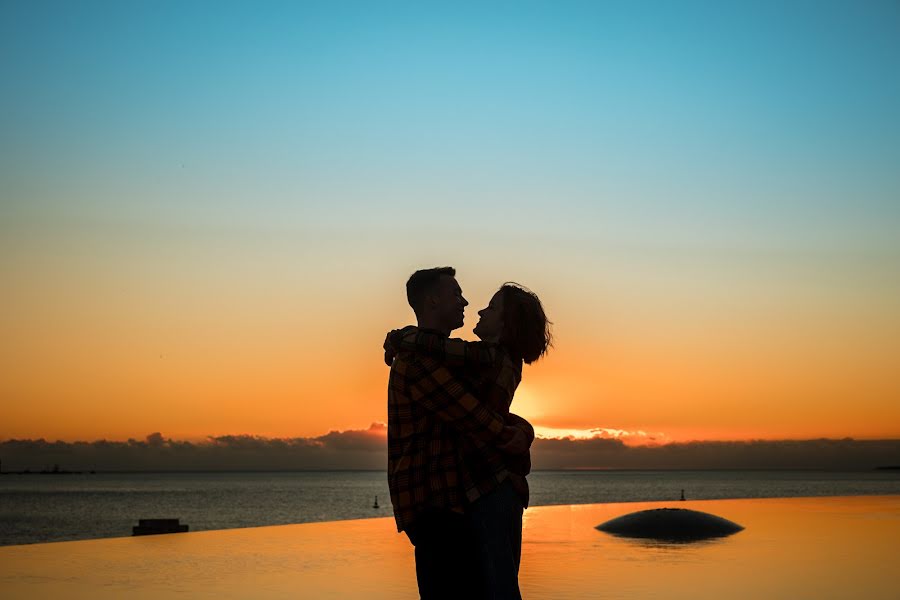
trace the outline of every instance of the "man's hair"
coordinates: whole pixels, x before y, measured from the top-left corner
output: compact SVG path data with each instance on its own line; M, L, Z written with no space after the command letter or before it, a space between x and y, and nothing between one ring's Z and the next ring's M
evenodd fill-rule
M536 294L524 287L513 282L506 282L500 289L503 300L503 326L499 342L505 346L512 356L522 359L526 364L530 364L544 355L552 345L551 323L547 318L542 305Z
M455 269L451 267L437 267L415 271L409 278L406 284L407 300L418 317L425 305L426 296L430 293L444 275L455 277Z

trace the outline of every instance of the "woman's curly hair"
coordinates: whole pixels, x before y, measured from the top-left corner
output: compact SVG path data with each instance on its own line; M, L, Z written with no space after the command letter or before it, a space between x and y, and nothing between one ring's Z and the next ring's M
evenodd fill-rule
M545 355L552 345L551 323L547 318L540 300L534 292L514 282L505 282L500 289L503 300L503 327L499 342L504 345L513 357L522 359L526 364L530 364Z

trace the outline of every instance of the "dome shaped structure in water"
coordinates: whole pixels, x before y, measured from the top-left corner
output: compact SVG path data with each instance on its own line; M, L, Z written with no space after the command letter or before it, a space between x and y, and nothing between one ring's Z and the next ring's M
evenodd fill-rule
M707 513L686 509L661 508L641 511L627 514L610 520L596 526L598 530L618 536L676 541L689 541L728 536L744 529L742 526L721 517Z

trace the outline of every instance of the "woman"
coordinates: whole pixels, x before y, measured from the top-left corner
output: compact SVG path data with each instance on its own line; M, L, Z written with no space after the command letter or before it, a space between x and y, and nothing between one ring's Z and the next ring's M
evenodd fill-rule
M533 427L524 419L509 412L514 393L521 379L523 363L530 364L545 355L551 344L550 324L537 295L516 283L505 283L493 296L488 306L479 312L480 319L473 331L482 342L470 342L408 327L388 334L385 344L386 353L410 351L431 355L455 370L454 374L470 387L477 398L512 425L519 427L533 440ZM467 512L478 542L488 598L521 598L517 581L521 552L522 513L528 502L529 493L526 477L530 470L530 454L508 455L467 439L462 441L460 449L467 472L462 474L463 486L471 503ZM495 481L499 485L485 495L474 482Z

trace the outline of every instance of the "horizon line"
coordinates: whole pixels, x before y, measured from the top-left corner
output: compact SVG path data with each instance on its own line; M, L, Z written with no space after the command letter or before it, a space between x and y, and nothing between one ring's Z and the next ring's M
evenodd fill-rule
M114 470L62 471L57 473L26 470L22 471L0 471L0 475L15 475L19 474L40 475L53 474L57 475L80 474L178 474L225 473L229 474L246 473L350 473L355 472L378 473L386 472L386 468L379 469L343 468L331 469L186 469ZM900 465L881 465L872 467L854 469L821 467L815 468L798 468L782 467L760 468L634 468L576 467L568 468L544 468L534 469L529 473L546 472L774 472L865 472L883 470L900 470Z
M380 429L386 432L386 425L374 424L367 429L350 429L342 430L334 429L322 434L311 436L269 436L251 433L210 435L194 438L187 437L183 438L164 437L160 432L152 432L141 438L129 437L125 439L96 438L92 440L82 439L60 439L50 440L45 437L0 437L0 444L11 442L37 442L75 444L80 443L90 444L99 442L122 443L136 442L147 443L152 438L156 441L164 443L171 442L197 444L208 444L222 438L248 438L260 440L317 440L335 433L341 434L354 433L366 435L381 436ZM748 443L757 442L797 442L820 441L900 441L900 433L894 436L856 437L849 435L838 437L822 436L800 437L758 437L736 438L715 438L655 441L640 443L630 443L621 437L598 435L591 437L582 437L571 435L549 437L536 435L534 440L555 441L573 441L586 442L598 440L619 441L630 447L656 447L680 444L732 442ZM375 429L374 425L382 425Z

